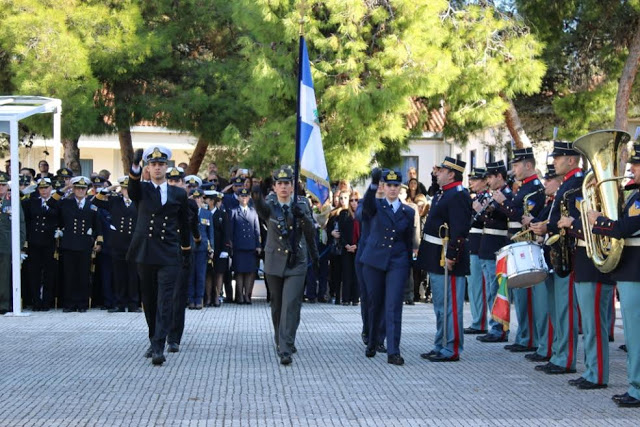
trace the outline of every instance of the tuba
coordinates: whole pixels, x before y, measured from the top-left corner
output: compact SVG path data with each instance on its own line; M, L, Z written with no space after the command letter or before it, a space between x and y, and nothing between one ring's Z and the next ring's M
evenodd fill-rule
M624 240L611 238L604 236L594 235L588 221L587 214L589 210L599 211L612 220L617 220L621 211L621 206L624 196L618 181L627 178L623 175L625 168L626 158L622 158L631 135L626 132L618 130L602 130L585 135L574 142L573 147L587 158L591 166L591 170L586 174L582 187L583 198L579 207L585 238L587 254L597 268L603 273L607 273L615 269L620 260L624 245Z

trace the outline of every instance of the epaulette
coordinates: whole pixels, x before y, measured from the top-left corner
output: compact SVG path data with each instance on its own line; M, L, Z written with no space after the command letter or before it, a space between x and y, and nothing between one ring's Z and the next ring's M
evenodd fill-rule
M536 179L533 181L534 185L541 185L541 182L537 179Z
M464 190L464 187L462 185L458 185L456 188L457 191L460 192Z

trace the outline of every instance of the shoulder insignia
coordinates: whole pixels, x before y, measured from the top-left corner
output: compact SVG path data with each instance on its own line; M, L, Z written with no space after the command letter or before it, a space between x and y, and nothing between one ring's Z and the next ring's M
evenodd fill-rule
M505 187L504 193L508 194L512 192L510 188L508 186L506 189Z
M464 190L464 187L462 185L458 185L456 188L457 191L459 192Z
M94 205L89 206L91 207L91 210L96 211L99 209Z
M537 179L535 179L533 183L537 186L537 185L541 185L540 181Z
M574 176L574 177L579 178L579 177L583 177L584 173L583 175L583 172L577 172Z
M583 199L583 197L579 196L577 197L576 197L575 201L575 205L576 209L580 210L580 203Z
M640 215L640 201L637 200L630 206L629 211L629 216L635 216Z

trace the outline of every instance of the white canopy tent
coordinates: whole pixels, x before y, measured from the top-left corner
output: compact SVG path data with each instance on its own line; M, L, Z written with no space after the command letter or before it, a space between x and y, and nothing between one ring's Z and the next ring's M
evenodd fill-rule
M53 127L54 163L52 167L54 171L59 167L60 157L61 113L61 100L50 98L34 96L0 96L0 133L8 134L10 139L11 181L11 190L12 196L19 200L19 168L18 143L19 139L18 128L18 121L37 114L53 114ZM23 315L21 309L20 240L19 228L20 224L20 215L12 215L11 229L12 233L12 275L13 297L13 312L6 315L18 316Z

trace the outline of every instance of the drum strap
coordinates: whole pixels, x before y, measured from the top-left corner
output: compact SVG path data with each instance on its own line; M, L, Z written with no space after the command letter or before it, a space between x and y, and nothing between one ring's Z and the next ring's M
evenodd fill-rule
M633 237L631 238L625 238L624 241L624 246L636 247L640 246L640 237Z
M499 236L505 236L505 238L508 234L508 231L506 230L495 229L487 228L483 228L483 234Z

